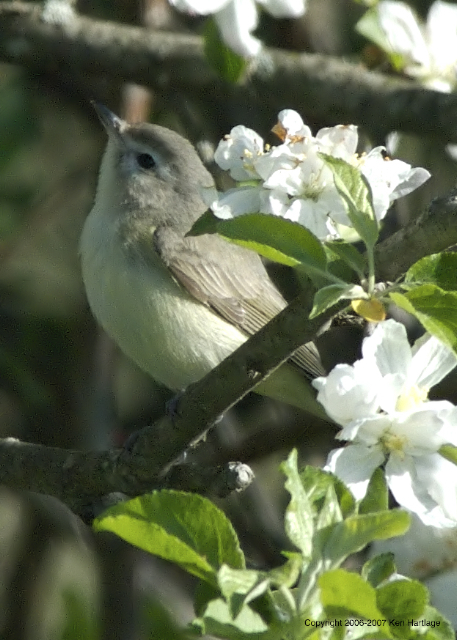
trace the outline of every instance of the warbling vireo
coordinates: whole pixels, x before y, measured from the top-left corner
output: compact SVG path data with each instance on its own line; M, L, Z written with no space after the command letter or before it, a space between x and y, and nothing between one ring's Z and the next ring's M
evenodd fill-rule
M95 108L108 134L108 144L102 160L94 205L85 223L81 239L82 272L89 303L96 318L125 354L158 382L177 392L200 379L284 308L287 303L271 281L258 255L214 235L184 237L206 208L200 196L202 187L213 185L213 179L202 163L194 147L177 133L160 126L145 123L131 125L97 103ZM321 375L323 371L315 346L311 343L300 348L291 358L292 364L286 363L254 390L323 417L325 413L316 401L307 377Z

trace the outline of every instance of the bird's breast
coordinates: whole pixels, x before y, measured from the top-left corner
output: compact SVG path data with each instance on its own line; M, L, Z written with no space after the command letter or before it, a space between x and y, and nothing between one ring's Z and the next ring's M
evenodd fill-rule
M146 257L132 248L126 251L121 240L108 224L104 224L103 216L94 207L86 222L81 239L82 274L90 306L96 318L125 354L157 381L174 390L180 390L204 376L246 339L245 335L188 294L174 279L157 254L151 250Z

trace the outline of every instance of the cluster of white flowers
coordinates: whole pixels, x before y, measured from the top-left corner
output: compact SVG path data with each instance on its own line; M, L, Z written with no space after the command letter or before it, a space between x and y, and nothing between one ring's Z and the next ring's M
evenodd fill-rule
M426 335L410 348L404 326L392 320L379 323L371 336L364 340L362 350L363 358L352 366L344 364L337 365L328 376L316 379L313 384L318 390L318 399L332 418L343 427L337 437L352 443L329 453L327 468L343 480L359 500L365 495L369 480L374 470L384 463L388 485L398 503L418 515L425 524L440 527L457 526L457 467L437 453L441 446L447 444L457 445L457 407L447 401L427 401L428 391L456 366L457 358L453 352L436 338Z
M282 110L277 117L279 121L274 130L284 142L275 147L265 147L263 139L254 131L243 126L236 126L219 144L215 154L215 160L222 169L227 170L236 181L250 183L221 193L209 189L204 195L205 200L217 217L225 219L248 213L258 212L276 215L300 223L321 239L340 237L341 226L350 228L350 222L340 196L335 186L332 172L319 154L324 153L344 160L359 169L368 181L372 192L375 214L380 221L394 200L409 193L418 187L431 176L424 168L413 168L405 162L386 158L384 147L376 147L367 154L357 155L358 133L355 125L342 125L321 129L314 137L308 126L304 124L299 114L292 110Z
M379 27L383 35L382 42L377 39L377 44L383 45L389 54L399 54L402 59L402 68L405 73L420 80L425 86L439 91L448 92L452 91L457 83L457 5L440 1L434 2L429 11L426 24L421 21L410 7L405 2L390 0L381 0L375 10Z
M180 11L202 15L213 14L223 39L227 45L242 56L249 57L257 55L261 48L261 42L252 35L258 24L258 14L255 0L169 0L172 5ZM283 18L287 17L294 18L303 15L306 9L307 0L257 0L257 3L267 10L274 18Z

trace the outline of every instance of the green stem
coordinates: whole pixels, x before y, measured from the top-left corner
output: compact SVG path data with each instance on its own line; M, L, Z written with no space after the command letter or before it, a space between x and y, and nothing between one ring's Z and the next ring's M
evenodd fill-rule
M374 253L373 246L367 246L367 251L368 275L368 279L367 281L368 289L367 293L371 296L373 295L375 288L375 270Z

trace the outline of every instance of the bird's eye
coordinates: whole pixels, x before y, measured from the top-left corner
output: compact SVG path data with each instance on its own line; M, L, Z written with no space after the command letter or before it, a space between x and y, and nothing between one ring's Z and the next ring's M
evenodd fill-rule
M151 154L145 153L141 153L137 155L137 162L140 167L147 170L151 169L156 165L156 161L154 159Z

